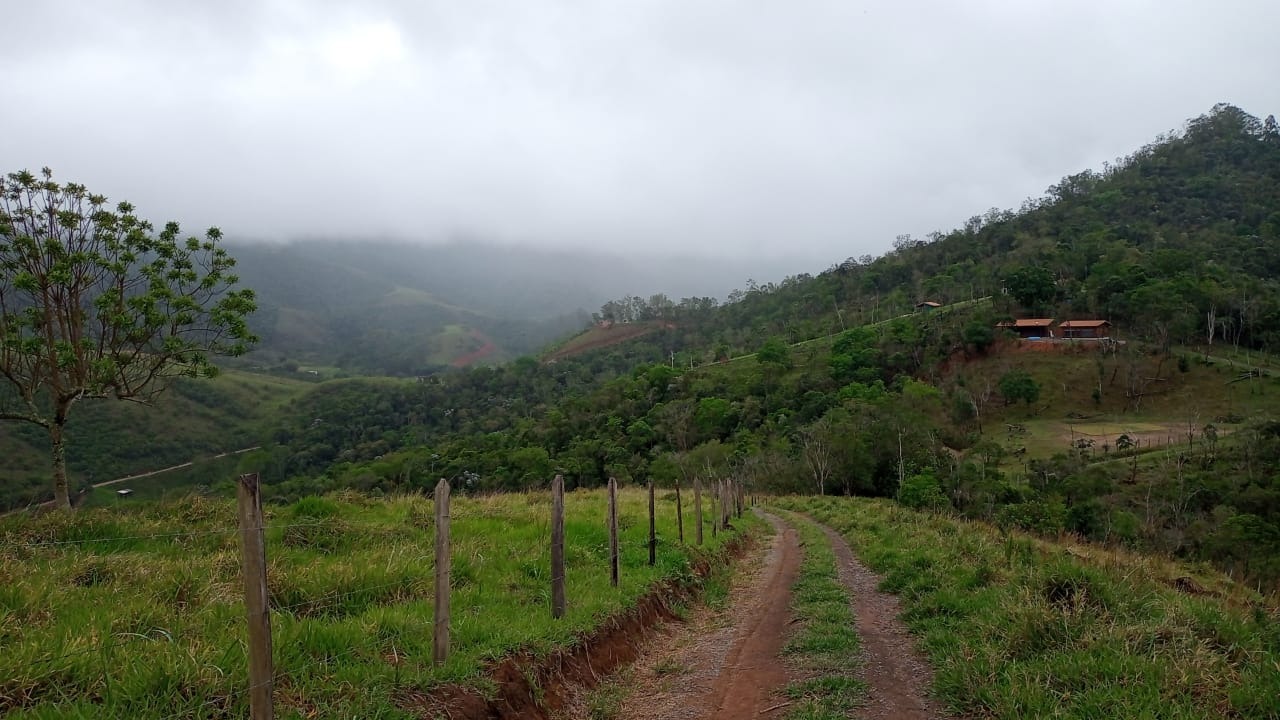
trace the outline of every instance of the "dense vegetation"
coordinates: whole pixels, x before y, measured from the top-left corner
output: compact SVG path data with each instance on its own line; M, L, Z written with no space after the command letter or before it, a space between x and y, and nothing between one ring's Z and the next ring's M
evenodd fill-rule
M599 317L627 321L662 318L679 327L644 352L649 361L666 360L669 352L691 351L701 363L725 354L755 350L761 338L775 335L793 342L906 313L921 299L951 304L986 296L996 296L1000 314L1028 313L1051 317L1101 317L1162 344L1219 343L1263 349L1280 349L1280 185L1280 129L1272 116L1262 122L1231 105L1221 105L1123 159L1067 177L1016 210L992 209L948 233L932 233L927 240L901 236L885 256L850 258L815 276L796 275L775 283L754 283L733 292L723 306L711 298L628 297L605 304Z
M697 474L735 473L772 489L899 497L913 505L948 506L968 516L1048 533L1072 531L1089 537L1210 559L1268 584L1280 579L1280 485L1268 462L1276 451L1274 377L1226 368L1216 354L1269 348L1277 288L1263 268L1280 249L1271 215L1260 210L1280 193L1280 149L1272 123L1258 123L1234 108L1223 107L1105 171L1064 182L1046 199L922 243L904 242L880 260L842 264L815 278L802 277L736 294L724 307L708 299L627 298L602 307L602 321L661 321L653 332L628 342L543 364L526 357L508 365L403 382L356 379L322 384L290 405L272 438L278 444L246 462L276 480L270 492L285 502L317 490L354 485L371 491L426 487L441 474L474 489L520 489L562 472L571 485L597 486L611 476L689 482ZM1108 315L1131 341L1028 353L993 330L996 319L1021 312ZM903 313L918 296L954 301L971 280L977 297L930 312ZM1152 292L1176 301L1167 322L1146 316ZM1124 295L1098 293L1113 272L1125 274ZM1231 288L1203 314L1200 289ZM1117 427L1076 435L1075 423ZM1179 349L1180 343L1200 338L1206 353ZM1246 243L1255 253L1218 251ZM1169 208L1151 214L1153 196ZM1203 320L1216 328L1212 347ZM1237 557L1246 542L1254 554Z
M537 485L559 471L572 486L599 486L610 477L690 481L697 475L735 473L766 489L884 496L1048 534L1071 531L1094 539L1210 559L1257 582L1274 584L1280 577L1280 481L1273 468L1277 450L1275 377L1252 368L1272 346L1280 312L1274 270L1279 260L1280 141L1273 121L1259 122L1231 106L1222 107L1114 165L1067 179L1017 212L994 212L925 243L902 238L884 258L846 261L815 277L800 276L734 293L724 306L710 298L630 297L604 305L599 319L619 323L653 321L654 331L627 342L542 363L528 356L506 365L437 374L414 381L358 378L318 383L259 429L266 449L243 460L243 467L263 471L272 497L286 503L318 491L351 486L372 491L427 488L442 475L471 490L514 490ZM1028 352L993 329L998 319L1022 313L1110 317L1128 343L1053 348L1062 352ZM910 312L915 300L928 297L946 303L932 312ZM1246 353L1251 362L1238 370L1221 359Z

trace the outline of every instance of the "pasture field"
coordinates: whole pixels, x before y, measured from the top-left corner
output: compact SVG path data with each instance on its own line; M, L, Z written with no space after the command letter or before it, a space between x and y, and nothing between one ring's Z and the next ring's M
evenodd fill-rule
M647 566L647 495L638 488L620 492L621 583L610 588L604 491L576 491L566 494L567 614L558 621L550 617L550 494L545 491L481 497L455 496L452 506L452 655L441 667L432 664L433 590L433 502L420 495L377 500L352 493L306 498L288 507L267 507L268 584L272 609L277 717L420 718L432 688L455 683L486 689L486 666L513 652L543 654L567 645L662 583L692 578L696 564L718 552L731 537L760 527L753 517L737 521L739 530L719 534L699 550L678 543L674 499L663 494L657 506L657 566ZM191 497L181 501L0 520L0 715L10 718L203 718L247 716L246 625L236 513L232 502ZM686 508L685 531L692 544L693 516Z
M807 514L841 532L866 564L883 576L881 588L902 597L905 621L936 668L935 693L963 716L1008 718L1041 717L1280 718L1280 611L1276 597L1263 597L1207 568L1071 542L1049 542L1016 533L1004 534L990 526L912 511L887 500L794 497L775 500L778 506Z
M73 494L92 484L193 461L202 462L217 454L263 444L262 426L288 403L316 386L305 380L226 369L211 380L180 380L148 406L109 400L86 400L76 405L67 428L67 453L69 478ZM0 435L0 511L20 508L52 499L48 437L45 431L32 423L6 423ZM165 477L170 487L202 483L202 476L177 470ZM98 494L114 495L103 488Z

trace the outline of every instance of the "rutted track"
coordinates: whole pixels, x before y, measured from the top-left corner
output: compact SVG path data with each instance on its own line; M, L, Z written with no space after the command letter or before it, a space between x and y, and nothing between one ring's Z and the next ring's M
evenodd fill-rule
M803 557L795 531L775 516L765 515L777 531L768 545L744 558L724 609L695 608L687 619L664 621L651 635L634 663L609 682L620 695L612 720L690 720L769 719L783 717L791 703L779 693L790 681L803 679L784 662L781 653L791 634L791 591ZM867 683L867 699L855 717L873 719L933 720L947 717L927 694L933 675L899 618L900 608L897 598L876 589L880 579L857 560L846 541L829 527L814 522L823 530L835 554L839 579L851 595L854 622L863 645L855 674ZM583 701L569 700L564 717L573 720L595 717Z
M693 608L686 619L663 623L647 640L636 663L613 685L624 692L613 720L718 720L780 717L786 704L777 693L794 677L780 655L789 634L791 587L798 576L801 552L796 532L776 517L765 515L776 531L771 539L743 558L723 610L703 607ZM570 705L565 717L582 720L592 716L583 702Z
M858 716L870 720L886 719L923 720L945 717L925 692L932 681L932 670L916 650L913 642L899 618L901 607L897 598L878 589L880 579L856 558L844 538L831 528L814 521L825 533L837 558L837 569L841 583L848 589L853 600L857 631L862 643L863 655L860 675L868 684L868 702Z

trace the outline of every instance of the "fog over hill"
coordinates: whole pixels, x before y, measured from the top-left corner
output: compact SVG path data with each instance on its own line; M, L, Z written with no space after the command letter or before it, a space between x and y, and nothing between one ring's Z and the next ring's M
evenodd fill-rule
M146 217L196 228L218 225L232 237L419 238L478 237L513 245L598 250L634 257L787 255L819 268L844 257L887 252L896 235L952 228L992 207L1015 207L1072 171L1101 166L1220 101L1255 109L1280 107L1273 43L1280 5L1264 0L1226 2L1094 0L1067 3L977 2L858 3L806 0L784 3L683 3L672 0L594 6L556 0L499 4L393 0L351 3L239 0L197 4L140 0L106 3L53 0L12 4L5 12L6 107L21 109L0 116L7 169L52 167L61 177L135 204Z
M543 319L578 311L595 312L605 301L628 294L648 296L661 293L678 300L683 297L714 297L722 301L732 290L746 287L749 281L777 281L788 275L819 272L827 267L806 259L764 255L708 257L691 248L686 252L654 254L607 249L560 249L507 245L471 238L430 245L392 240L351 240L311 239L286 243L233 240L229 246L238 260L242 279L269 300L294 292L312 295L306 302L325 304L331 299L348 302L350 298L332 298L333 283L393 284L425 290L445 302L504 318ZM320 277L284 287L278 285L285 267L319 273ZM348 276L347 282L322 276L328 271Z
M470 241L435 245L381 240L344 241L314 240L290 243L230 242L242 283L256 291L260 306L251 323L263 340L249 361L256 365L334 365L345 371L420 375L448 365L498 362L542 350L548 343L584 328L592 313L608 300L626 295L725 298L732 290L810 270L795 260L755 257L733 258L626 256L616 252L507 246Z

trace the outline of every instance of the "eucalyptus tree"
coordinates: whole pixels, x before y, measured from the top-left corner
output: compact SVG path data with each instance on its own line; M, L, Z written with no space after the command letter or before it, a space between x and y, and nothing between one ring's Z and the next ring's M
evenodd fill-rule
M39 176L23 170L0 178L0 379L0 419L32 423L47 431L51 444L53 489L56 506L70 508L66 461L66 426L73 407L82 400L104 397L147 404L176 377L212 377L217 371L212 355L242 355L255 340L245 318L256 309L253 291L238 287L234 259L219 244L221 232L211 227L202 238L182 237L178 223L171 222L158 232L125 201L110 207L105 196L91 193L81 184L55 182L48 167Z

